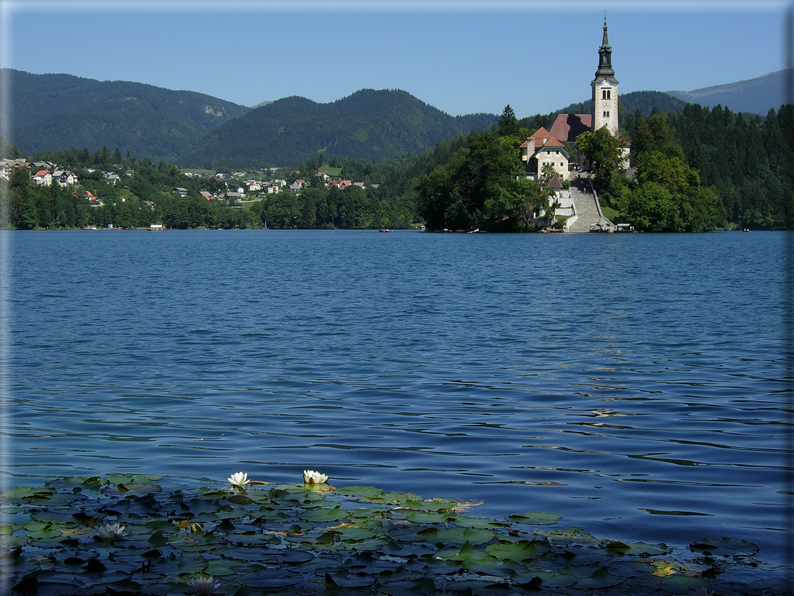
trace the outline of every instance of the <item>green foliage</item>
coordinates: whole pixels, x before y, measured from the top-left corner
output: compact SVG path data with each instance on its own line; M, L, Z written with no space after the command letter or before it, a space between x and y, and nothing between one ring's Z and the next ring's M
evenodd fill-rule
M790 170L792 146L791 125L792 105L783 105L778 112L771 110L763 122L759 116L746 117L719 106L709 109L696 104L688 104L681 114L668 115L668 125L673 134L680 142L683 154L689 166L697 169L703 186L713 187L724 203L726 220L742 228L765 229L791 228L794 222L791 218L792 194Z
M14 113L13 140L33 154L83 145L93 152L103 147L122 147L138 156L148 155L156 159L171 159L183 153L212 129L249 111L246 107L195 92L169 90L142 84L121 81L103 82L60 74L36 75L10 69L8 73L12 86ZM111 155L101 163L110 162Z
M376 161L398 157L402 153L416 154L429 149L447 137L473 130L481 130L496 123L496 116L486 114L452 117L422 102L403 91L371 90L365 89L332 103L320 104L301 97L284 98L259 108L214 130L178 161L183 164L199 164L209 168L224 167L242 167L293 164L321 152L329 158L343 156Z
M519 157L517 144L509 137L497 138L486 132L469 138L467 146L457 150L445 164L437 166L431 173L422 177L418 183L417 211L424 218L429 229L463 229L478 228L485 231L526 231L532 229L532 214L547 203L547 194L539 185L525 179Z
M594 176L594 183L598 193L613 193L620 183L617 178L622 175L622 143L617 137L613 136L607 128L603 127L593 132L584 132L577 137L576 143L578 150L582 152Z
M514 136L518 135L519 127L518 122L514 112L509 103L504 109L504 110L498 121L497 128L497 133L499 137Z
M12 593L61 594L253 594L392 594L437 595L441 593L482 594L525 594L542 590L570 594L691 593L695 590L737 590L745 594L784 593L784 578L769 577L770 566L760 559L758 546L747 541L727 538L703 538L690 543L687 549L676 549L664 544L632 543L598 538L579 528L558 526L561 516L537 511L502 520L474 518L459 513L452 499L426 499L410 493L385 493L376 487L354 486L338 488L314 485L249 486L245 489L223 486L166 492L158 483L162 477L147 475L115 475L108 477L69 477L48 481L44 487L18 487L1 492L7 519L1 526L0 568ZM736 571L744 583L718 577L725 571Z

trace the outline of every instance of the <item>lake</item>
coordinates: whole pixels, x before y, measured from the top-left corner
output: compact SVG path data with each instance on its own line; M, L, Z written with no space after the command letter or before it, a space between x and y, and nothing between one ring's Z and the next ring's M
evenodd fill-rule
M116 231L4 232L10 279L10 373L3 410L5 486L40 484L53 477L131 472L163 475L167 487L223 485L237 470L269 483L299 483L305 468L327 473L333 486L357 484L478 503L470 512L483 518L546 510L601 537L681 544L708 537L747 539L760 545L763 560L779 559L787 537L787 438L791 430L784 354L787 299L784 272L787 232L767 232L688 235L614 234L434 234L404 231Z

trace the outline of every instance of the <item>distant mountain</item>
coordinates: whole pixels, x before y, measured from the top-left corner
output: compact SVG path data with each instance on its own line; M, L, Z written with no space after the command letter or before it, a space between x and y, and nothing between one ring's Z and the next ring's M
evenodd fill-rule
M249 108L196 92L170 90L133 82L103 82L62 74L37 75L11 69L8 73L12 87L13 116L10 121L13 127L13 140L19 148L33 155L42 151L86 147L92 152L104 146L112 151L117 147L138 157L148 156L156 161L163 159L171 161L191 147L209 131L248 112Z
M377 160L394 157L402 153L415 154L435 146L439 141L459 133L485 129L497 122L498 117L489 113L452 117L403 91L365 89L331 103L322 104L300 97L287 97L258 108L212 131L176 163L208 167L248 167L252 165L277 165L294 164L319 151L325 151L326 155Z
M619 95L619 101L629 114L633 114L638 108L645 118L649 116L651 111L656 108L664 112L671 112L673 111L682 112L686 104L686 102L668 94L656 91L638 91ZM592 111L592 100L587 100L580 103L572 104L560 111L560 113L577 114L590 114Z
M458 133L487 129L498 121L498 115L480 114L453 117L400 90L362 90L334 102L322 104L300 97L290 97L249 108L196 92L169 90L139 83L115 81L103 82L62 74L37 75L9 69L12 86L13 114L0 114L12 123L13 142L31 155L51 150L87 147L92 153L103 146L112 151L117 147L139 158L147 156L155 161L164 160L185 166L236 167L293 165L322 150L329 156L346 156L375 161L403 154L417 154ZM620 96L626 116L639 109L646 117L655 106L666 112L683 110L686 101L710 107L719 103L736 111L766 114L770 108L781 107L785 70L755 79L688 92L637 91ZM546 115L523 119L535 126L550 126L557 113L590 113L589 100Z
M778 110L786 101L784 95L786 74L786 70L781 70L752 79L690 91L669 91L668 94L690 103L696 103L706 107L713 107L719 104L730 109L734 112L747 112L765 116L771 108Z

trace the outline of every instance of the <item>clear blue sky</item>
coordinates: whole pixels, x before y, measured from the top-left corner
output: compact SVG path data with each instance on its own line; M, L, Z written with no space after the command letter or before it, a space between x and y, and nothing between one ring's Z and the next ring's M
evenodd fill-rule
M334 101L363 88L401 89L452 115L481 112L498 113L509 103L519 117L549 112L589 98L590 84L596 69L605 8L607 13L613 62L621 93L642 90L690 90L752 78L784 68L784 21L789 2L771 0L723 1L697 0L548 0L542 1L398 0L186 0L0 0L0 65L32 73L65 73L93 79L134 81L172 89L197 91L247 106L296 94L320 102Z

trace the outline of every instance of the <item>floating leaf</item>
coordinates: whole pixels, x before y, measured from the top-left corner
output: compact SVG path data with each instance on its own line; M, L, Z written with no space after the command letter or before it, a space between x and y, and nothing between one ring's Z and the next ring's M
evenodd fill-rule
M382 490L369 486L349 486L347 487L337 488L336 493L345 496L361 498L365 498L382 497L384 494Z
M562 519L563 515L541 512L533 512L529 513L526 513L522 515L512 515L507 518L516 523L535 525L547 525L556 523Z
M347 518L348 516L347 512L337 507L335 507L330 509L318 508L306 511L300 515L301 518L307 521L318 523L324 523L343 520Z
M759 552L759 548L756 544L743 540L739 541L725 537L720 539L705 539L694 542L690 545L690 549L696 552L704 553L709 553L714 556L737 557L743 557L755 555Z
M629 543L618 541L609 541L606 546L606 549L613 552L629 556L642 556L646 558L652 556L665 554L669 552L669 547L665 544L650 544L641 542L633 543Z
M491 555L502 560L509 560L521 562L537 559L547 554L551 549L546 541L532 540L534 541L502 542L487 547L486 552Z
M454 519L454 516L448 513L425 511L410 511L406 516L407 520L415 523L419 523L423 524L428 523L433 523L444 524L453 519Z
M426 540L435 543L469 543L474 546L486 543L491 541L495 538L495 534L492 530L483 529L454 527L437 530L433 528L432 532L425 535Z

